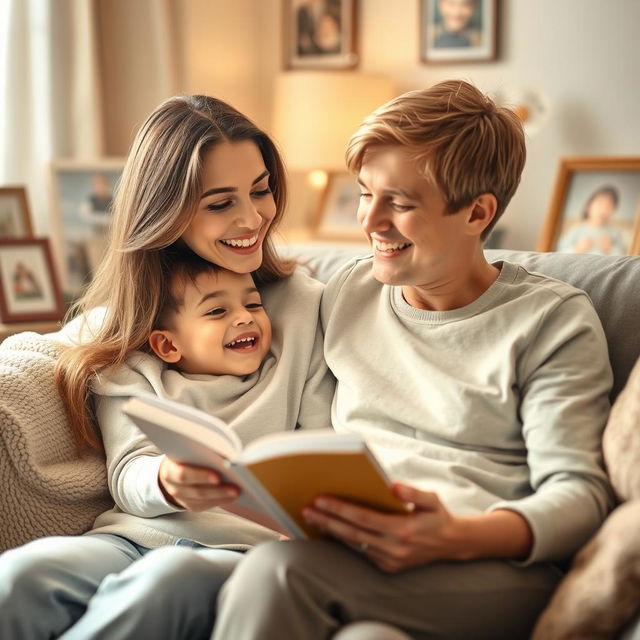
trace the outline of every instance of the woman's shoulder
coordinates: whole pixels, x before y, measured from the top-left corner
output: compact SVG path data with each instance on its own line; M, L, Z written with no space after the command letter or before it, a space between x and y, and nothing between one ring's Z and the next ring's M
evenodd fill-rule
M372 267L373 259L372 255L367 255L352 258L338 269L336 271L327 282L325 295L344 288L354 286L361 286L366 283L380 284L374 279Z
M320 299L324 288L324 284L307 273L302 267L297 267L291 275L269 283L261 287L261 292L263 299L272 300L286 299L292 296L301 297L309 300Z
M373 259L371 255L354 258L337 270L327 283L323 296L321 314L323 323L326 328L330 316L336 312L338 307L348 315L361 310L363 306L368 304L382 294L384 285L375 279L373 275L372 263Z

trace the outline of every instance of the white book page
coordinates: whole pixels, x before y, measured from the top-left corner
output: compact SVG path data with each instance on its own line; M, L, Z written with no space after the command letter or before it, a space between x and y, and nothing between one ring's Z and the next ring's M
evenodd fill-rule
M214 416L189 406L147 394L133 397L125 403L123 409L129 416L138 418L158 428L163 428L168 438L172 432L185 436L189 439L198 442L227 459L234 459L243 448L239 438L228 426L225 422Z
M223 506L225 510L292 537L305 537L300 529L253 477L252 473L233 462L241 448L240 440L224 422L197 409L148 395L143 395L129 399L123 407L123 411L149 438L164 454L177 461L216 470L225 482L237 485L241 491L240 496L234 501Z
M259 438L247 445L239 458L246 464L278 457L303 453L340 452L344 453L361 451L366 449L366 444L360 435L353 433L337 433L332 429L315 429L271 434Z

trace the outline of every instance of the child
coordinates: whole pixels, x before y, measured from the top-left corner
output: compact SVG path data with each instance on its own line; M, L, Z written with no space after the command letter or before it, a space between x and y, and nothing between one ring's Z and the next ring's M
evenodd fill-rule
M167 252L163 255L164 289L154 330L150 333L149 346L155 355L169 366L163 366L154 358L136 357L135 368L139 371L144 370L146 380L158 395L165 395L169 389L172 399L203 409L215 415L224 410L224 401L219 408L215 406L216 391L221 388L214 384L201 386L182 382L194 374L201 380L208 380L202 376L238 376L242 385L246 376L256 373L268 355L271 344L271 324L262 304L261 296L250 274L240 274L221 268L191 252L187 251ZM198 508L200 504L174 495L176 490L167 469L178 465L166 457L160 465L159 480L163 491L170 501L184 508ZM112 377L98 392L107 393L118 385L117 378ZM226 378L225 389L235 381Z
M168 260L165 266L167 274L165 298L161 301L156 325L149 338L149 345L155 354L174 369L187 374L197 374L246 376L255 373L268 353L271 343L271 325L251 274L240 274L221 268L189 251L183 251Z

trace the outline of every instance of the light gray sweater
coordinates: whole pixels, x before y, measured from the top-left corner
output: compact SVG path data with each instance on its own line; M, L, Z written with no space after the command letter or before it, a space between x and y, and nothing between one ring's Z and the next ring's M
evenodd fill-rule
M335 430L359 432L368 440L392 477L436 493L453 513L472 514L505 507L525 516L534 533L534 546L526 563L563 558L579 548L601 524L613 502L601 461L601 436L609 411L608 395L612 381L605 336L597 316L586 294L568 285L506 262L496 264L502 271L490 288L470 305L452 311L438 312L421 310L406 304L400 287L382 285L371 276L371 258L360 258L346 266L329 281L323 295L322 318L325 329L325 359L338 380L331 414Z
M244 443L266 434L296 428L325 428L330 425L330 405L335 383L325 364L322 351L322 335L319 324L319 307L323 285L298 271L291 276L261 289L263 303L272 323L273 337L270 351L259 371L245 377L183 374L169 368L156 357L136 351L114 375L101 377L95 384L96 410L106 452L108 482L116 507L98 517L92 531L120 534L146 547L157 547L184 538L206 545L240 549L277 536L274 532L220 509L196 513L177 508L166 501L158 485L157 476L162 457L157 449L120 410L129 395L139 392L152 392L162 397L180 401L215 415L228 422Z

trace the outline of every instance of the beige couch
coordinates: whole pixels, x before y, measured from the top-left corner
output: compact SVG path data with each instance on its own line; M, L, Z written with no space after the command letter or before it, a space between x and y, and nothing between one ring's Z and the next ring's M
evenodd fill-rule
M94 454L77 459L66 425L65 413L51 379L57 348L48 337L25 333L10 337L0 347L0 487L0 552L37 537L53 534L76 534L87 530L96 515L110 506L102 457ZM616 638L627 623L625 639L640 638L640 617L633 618L640 615L640 481L633 471L640 461L640 369L634 373L635 384L617 405L607 430L609 441L607 464L623 504L615 510L597 536L579 556L538 625L535 640L569 638ZM489 259L505 258L578 287L589 293L606 332L614 375L613 400L619 397L640 354L640 258L567 255L487 250ZM286 252L300 257L316 278L326 280L341 263L367 250L356 247L333 247L325 245L288 246ZM624 544L618 541L624 533Z

